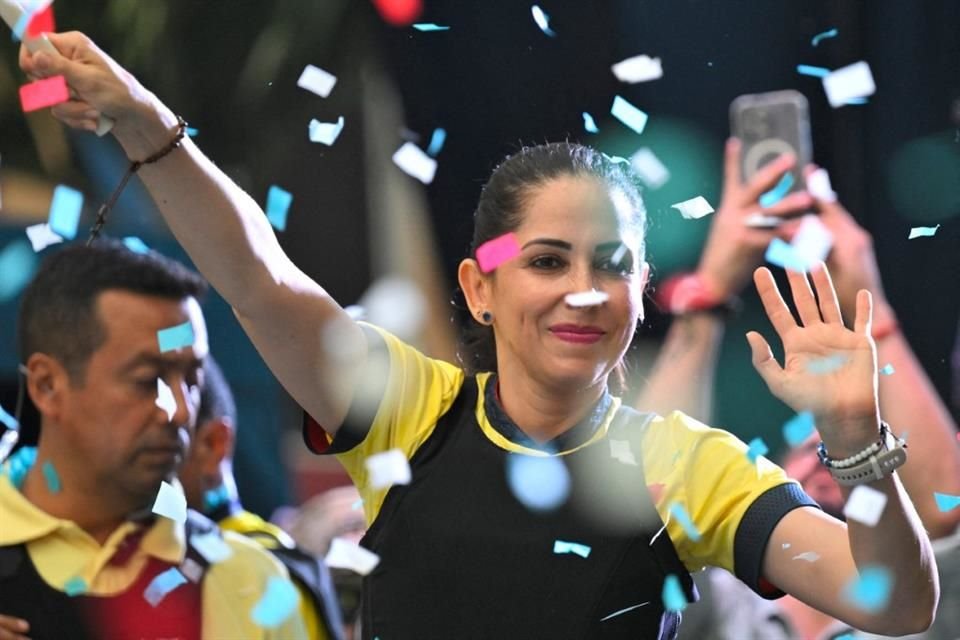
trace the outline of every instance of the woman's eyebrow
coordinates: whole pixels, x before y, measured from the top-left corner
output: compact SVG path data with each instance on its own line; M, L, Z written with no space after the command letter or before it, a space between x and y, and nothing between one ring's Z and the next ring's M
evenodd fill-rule
M541 244L567 250L572 250L572 244L562 240L547 238L538 238L528 242L523 245L522 250L532 245Z

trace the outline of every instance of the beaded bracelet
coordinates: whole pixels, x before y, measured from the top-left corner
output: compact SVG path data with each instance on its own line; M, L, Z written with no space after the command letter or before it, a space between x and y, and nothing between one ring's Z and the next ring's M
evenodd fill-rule
M888 437L893 435L887 422L881 421L880 426L880 438L861 451L851 456L841 459L830 458L825 445L821 440L817 450L818 458L823 465L831 469L842 469L849 468L856 465L861 462L866 460L884 450L889 450Z

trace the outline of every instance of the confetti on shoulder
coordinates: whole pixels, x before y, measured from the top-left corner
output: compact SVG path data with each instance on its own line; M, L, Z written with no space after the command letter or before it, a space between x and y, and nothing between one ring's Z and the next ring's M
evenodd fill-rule
M369 456L364 461L368 476L369 485L374 489L386 488L396 484L405 485L410 483L412 476L408 461L402 450L398 449L393 449Z
M699 219L715 211L703 196L696 196L698 197L671 205L671 208L677 209L685 219Z
M330 73L318 67L308 64L304 69L297 82L298 86L325 98L331 93L337 81L337 77Z
M567 294L564 299L566 304L573 307L588 307L601 305L609 300L609 296L606 292L594 290L579 292Z
M488 273L494 270L502 264L507 261L514 258L520 254L521 249L514 233L508 233L483 243L476 251L476 257L482 273Z
M251 611L251 618L260 627L271 628L279 626L291 616L300 604L300 595L295 585L288 579L278 576L271 576L268 580L264 593Z

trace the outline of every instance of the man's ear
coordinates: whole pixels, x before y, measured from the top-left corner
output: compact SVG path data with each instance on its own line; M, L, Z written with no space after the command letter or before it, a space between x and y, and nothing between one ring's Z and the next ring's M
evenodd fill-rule
M193 455L200 459L201 471L204 475L211 475L218 472L221 463L232 455L235 437L233 426L229 418L223 417L211 419L205 422L198 427L194 445L196 449Z
M26 368L26 389L30 398L43 418L48 420L59 421L63 414L66 400L66 394L71 386L70 376L63 365L55 358L49 355L37 352L33 354L27 359Z
M490 277L482 273L476 260L469 257L461 261L458 270L458 280L471 314L475 319L479 319L484 311L494 312L490 305Z

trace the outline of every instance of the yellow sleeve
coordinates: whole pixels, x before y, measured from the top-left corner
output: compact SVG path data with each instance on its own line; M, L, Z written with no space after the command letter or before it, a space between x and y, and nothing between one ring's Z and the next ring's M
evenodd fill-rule
M656 506L681 560L689 571L698 571L705 566L717 566L734 573L734 543L741 520L754 501L769 490L780 485L797 483L789 479L781 468L761 456L753 463L747 456L748 446L725 430L711 428L678 411L654 420L645 432L643 443L644 469L648 485L663 485L652 492L657 497ZM695 541L669 509L673 503L679 503L686 511L701 536Z

